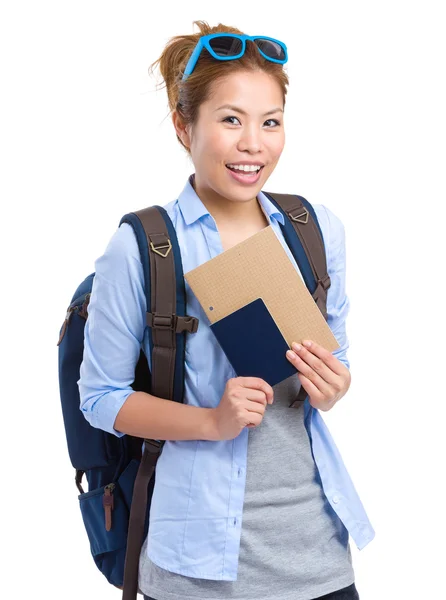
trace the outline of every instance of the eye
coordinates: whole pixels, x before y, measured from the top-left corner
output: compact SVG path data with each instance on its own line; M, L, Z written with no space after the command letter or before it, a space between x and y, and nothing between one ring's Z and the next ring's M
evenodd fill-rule
M229 116L224 119L223 118L223 122L227 122L231 124L236 125L237 123L240 124L240 122L238 118L234 116ZM281 123L276 119L269 119L264 123L266 124L270 123L272 125L267 125L268 129L275 126L277 127L281 125ZM234 120L238 122L236 123L232 122L229 120Z
M224 119L223 118L223 122L230 122L227 120L231 119L234 119L238 121L240 124L240 122L237 117L233 116L229 116ZM235 123L230 123L233 124Z

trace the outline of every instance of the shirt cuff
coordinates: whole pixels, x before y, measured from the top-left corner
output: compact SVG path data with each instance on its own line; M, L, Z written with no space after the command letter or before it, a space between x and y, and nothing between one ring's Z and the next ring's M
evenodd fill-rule
M93 427L101 429L118 437L122 437L125 433L119 431L114 428L114 423L118 413L130 394L134 393L134 389L118 389L112 391L106 392L94 401L89 408L81 408L82 413L86 419Z

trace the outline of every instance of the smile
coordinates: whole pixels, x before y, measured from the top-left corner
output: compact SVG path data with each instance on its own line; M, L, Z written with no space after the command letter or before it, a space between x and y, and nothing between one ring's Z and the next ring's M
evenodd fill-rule
M257 183L260 178L260 174L265 165L237 165L227 164L226 167L232 179L236 180L239 184L240 183L247 185L251 185Z

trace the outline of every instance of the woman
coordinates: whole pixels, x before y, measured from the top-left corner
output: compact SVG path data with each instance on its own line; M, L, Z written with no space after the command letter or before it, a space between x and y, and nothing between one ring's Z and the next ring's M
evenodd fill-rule
M208 319L187 284L187 315L199 317L200 329L186 340L185 392L184 405L132 390L130 386L141 345L146 349L144 278L137 244L131 227L124 223L114 235L104 255L96 263L96 271L85 334L85 348L79 384L82 410L89 423L120 436L126 434L166 441L157 464L156 481L151 504L149 532L140 556L139 586L146 599L167 600L199 599L306 600L318 598L351 600L359 598L355 585L349 542L349 532L362 549L375 535L352 483L317 409L328 411L347 391L350 384L345 318L349 307L345 291L345 263L343 225L324 205L314 205L325 243L331 285L327 299L328 323L341 346L333 355L313 342L286 355L296 368L296 375L271 388L263 379L237 376L210 330ZM165 206L178 236L185 273L270 225L281 240L280 214L261 190L275 168L285 145L284 112L287 78L282 65L287 61L286 46L278 40L241 38L237 29L197 22L201 32L171 39L157 62L166 85L176 136L192 159L195 170L178 199ZM296 410L288 407L303 385L309 396Z

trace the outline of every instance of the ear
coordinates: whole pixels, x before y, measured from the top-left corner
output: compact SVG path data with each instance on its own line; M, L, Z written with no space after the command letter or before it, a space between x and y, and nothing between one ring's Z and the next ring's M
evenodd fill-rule
M191 144L189 130L188 126L184 125L184 124L178 112L175 110L172 114L172 121L178 137L179 137L185 147L189 149Z

